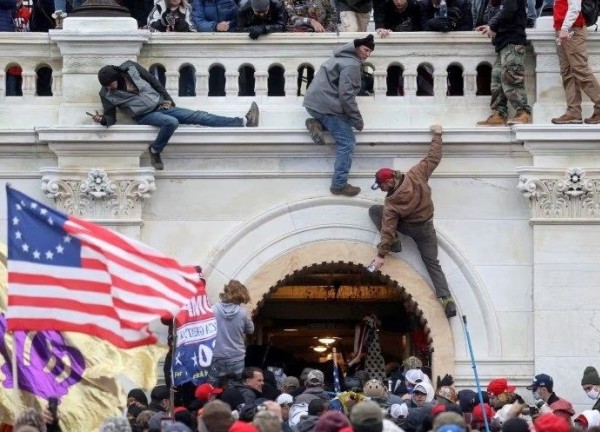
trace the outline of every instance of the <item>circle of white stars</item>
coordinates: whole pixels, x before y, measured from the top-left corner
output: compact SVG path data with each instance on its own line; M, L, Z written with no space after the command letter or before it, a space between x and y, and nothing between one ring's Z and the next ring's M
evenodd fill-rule
M30 247L23 237L23 233L18 228L20 221L19 216L14 216L11 221L16 230L14 233L16 240L22 241L21 249L24 253L31 254L34 260L45 261L52 261L56 253L57 254L63 254L65 249L64 245L68 245L71 241L72 237L68 235L62 237L62 241L55 246L53 250L41 251L37 249L30 250ZM27 207L25 203L22 201L15 205L18 212L23 211L23 208ZM36 211L39 207L37 203L31 202L29 207L32 211ZM41 216L46 216L48 213L47 209L43 208L39 208L39 212ZM54 225L54 221L51 216L47 216L46 221L50 226Z

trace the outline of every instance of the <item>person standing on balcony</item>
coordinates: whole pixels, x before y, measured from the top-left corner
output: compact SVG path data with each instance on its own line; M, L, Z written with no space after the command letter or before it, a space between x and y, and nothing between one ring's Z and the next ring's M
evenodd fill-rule
M335 50L333 56L322 64L306 92L303 105L312 118L308 118L305 123L314 143L320 145L324 145L323 130L329 130L333 135L336 145L336 157L330 191L334 195L354 196L360 193L361 189L348 183L348 176L351 168L353 153L356 142L352 128L362 132L364 123L356 101L356 97L361 88L362 65L371 54L375 47L373 35L369 34L367 37L355 40Z
M335 9L331 0L284 0L284 4L286 9L289 21L287 31L294 32L335 32L337 25L337 18Z
M446 278L438 259L438 249L437 236L433 221L434 213L434 206L428 181L431 175L442 159L442 125L431 125L433 136L427 156L405 173L387 168L382 168L375 174L375 183L370 187L374 190L380 189L387 194L383 205L374 205L369 208L369 216L381 234L381 240L377 247L377 254L373 261L376 269L380 269L384 264L386 256L391 252L399 253L402 249L398 232L411 237L415 242L433 284L436 294L443 306L447 317L454 317L457 313L456 306L450 292Z
M567 109L565 114L550 121L555 124L580 124L584 122L588 124L600 124L600 85L589 65L586 42L587 34L587 26L581 12L581 0L555 0L553 10L554 28L557 34L556 47L563 86L566 95ZM591 117L582 120L581 95L582 90L594 103L593 113Z
M254 40L263 35L275 32L285 32L288 18L283 4L278 0L249 0L242 6L238 15L237 26L239 32L248 33L249 37Z
M235 32L237 29L237 20L238 6L236 0L193 0L193 18L197 31L202 32Z
M55 11L52 15L55 21L55 29L62 29L63 24L63 20L67 17L67 2L73 9L82 6L85 0L54 0L54 7Z
M386 37L393 32L409 32L422 30L421 22L422 6L420 0L378 0L374 2L374 18L376 31L382 38Z
M93 121L107 127L116 124L116 107L122 109L139 124L159 127L159 131L155 141L149 147L150 157L152 166L159 171L165 168L161 158L161 153L171 137L180 124L191 124L214 127L257 127L259 119L259 109L254 101L250 109L244 118L219 116L202 111L197 111L184 108L176 108L172 98L161 83L157 79L138 63L131 61L127 61L119 66L104 66L98 73L98 78L102 87L99 94L104 110L104 115L98 112L92 117Z
M335 6L339 13L339 20L340 22L338 27L340 32L366 32L370 18L371 12L373 8L373 0L336 0Z
M148 17L148 27L151 31L168 32L188 32L197 31L192 20L192 7L188 4L187 0L158 0L155 4Z
M531 123L531 108L528 104L525 83L524 65L527 41L526 31L527 21L526 11L527 5L527 0L504 0L501 9L489 21L486 25L478 26L476 30L491 38L496 52L496 60L493 66L491 88L492 92L491 105L492 114L485 120L476 123L480 126L498 126ZM508 102L517 110L515 117L508 119Z
M15 25L13 19L13 12L17 5L17 0L0 0L0 32L15 32Z

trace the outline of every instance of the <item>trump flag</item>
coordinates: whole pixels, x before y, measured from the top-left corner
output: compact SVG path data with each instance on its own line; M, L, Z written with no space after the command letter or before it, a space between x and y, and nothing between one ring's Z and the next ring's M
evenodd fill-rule
M157 339L148 326L151 321L174 316L203 286L195 267L184 266L143 244L103 227L57 211L7 186L8 210L8 308L6 316L8 330L49 330L81 332L101 338L120 348L129 348L156 343Z

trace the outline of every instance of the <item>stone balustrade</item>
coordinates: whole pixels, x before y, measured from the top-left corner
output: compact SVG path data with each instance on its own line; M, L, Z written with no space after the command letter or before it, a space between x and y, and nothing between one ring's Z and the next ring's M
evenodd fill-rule
M68 18L64 30L26 34L0 33L0 115L12 115L11 128L63 125L67 126L90 125L90 120L84 112L99 109L97 71L104 64L118 64L126 59L133 59L156 71L180 106L197 107L221 114L243 114L251 100L257 100L263 110L262 127L301 128L306 114L302 108L302 96L311 72L331 55L332 49L354 38L357 34L272 34L253 42L245 34L175 33L161 34L138 30L129 18ZM475 32L421 33L395 33L385 39L377 39L376 50L368 61L366 70L373 79L367 86L368 94L358 99L367 124L375 128L400 128L423 127L436 121L456 127L470 127L488 113L490 71L495 55L489 40ZM527 58L526 81L535 123L547 123L552 115L563 113L564 98L554 46L554 33L544 25L528 34L532 43ZM6 96L6 73L13 65L22 67L22 96ZM590 61L594 70L600 67L600 34L589 32Z

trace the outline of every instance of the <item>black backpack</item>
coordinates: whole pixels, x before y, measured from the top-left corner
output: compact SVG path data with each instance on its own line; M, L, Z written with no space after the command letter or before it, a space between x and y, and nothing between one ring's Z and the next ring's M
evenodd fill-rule
M600 9L600 0L582 0L581 8L581 12L583 16L586 26L592 26L596 25L596 23L599 17Z

